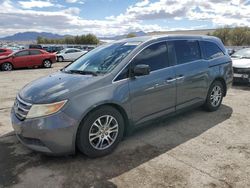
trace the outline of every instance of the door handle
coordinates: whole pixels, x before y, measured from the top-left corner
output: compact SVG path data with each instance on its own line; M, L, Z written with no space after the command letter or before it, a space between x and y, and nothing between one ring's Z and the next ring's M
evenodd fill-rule
M176 79L174 78L169 78L165 81L168 83L170 83L176 81Z
M184 75L179 75L176 79L176 80L180 80L184 78Z

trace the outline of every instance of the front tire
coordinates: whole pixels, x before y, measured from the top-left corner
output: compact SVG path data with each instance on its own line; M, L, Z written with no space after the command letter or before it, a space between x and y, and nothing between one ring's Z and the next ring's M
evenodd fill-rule
M51 68L52 66L52 62L49 60L44 60L43 65L44 68Z
M4 71L9 71L13 70L13 65L11 63L5 62L7 63L3 63L1 66L1 69Z
M90 157L99 157L104 156L110 153L114 150L121 140L123 136L124 130L124 120L122 116L119 111L112 107L108 106L104 106L90 113L82 122L78 131L77 136L77 146L80 151Z
M218 110L222 102L224 94L225 93L224 88L221 82L220 81L216 81L212 83L209 89L206 101L204 105L205 109L210 112Z
M61 56L60 55L57 59L58 62L63 62L64 58Z

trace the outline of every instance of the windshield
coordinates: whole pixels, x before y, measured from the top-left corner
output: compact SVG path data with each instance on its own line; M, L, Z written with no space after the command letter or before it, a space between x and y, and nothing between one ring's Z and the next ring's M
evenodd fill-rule
M73 72L77 71L86 72L91 72L97 74L104 74L109 72L121 62L138 44L138 42L136 43L131 43L122 42L118 43L114 43L103 45L91 51L85 55L78 59L73 63L66 67L63 71L68 72Z
M232 57L241 58L250 58L250 48L246 48L248 49L242 49L236 52L232 55Z

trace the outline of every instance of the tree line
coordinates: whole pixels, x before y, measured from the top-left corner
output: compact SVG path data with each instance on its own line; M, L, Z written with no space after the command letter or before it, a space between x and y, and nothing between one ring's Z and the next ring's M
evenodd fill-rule
M225 27L223 28L219 28L214 31L215 32L209 33L208 34L208 35L212 35L217 37L220 38L225 45L240 46L246 46L250 45L250 27L237 27L233 28Z
M88 35L72 36L67 36L63 38L59 39L53 39L42 37L37 37L37 44L98 44L100 42L98 38L95 35L91 34L86 34Z

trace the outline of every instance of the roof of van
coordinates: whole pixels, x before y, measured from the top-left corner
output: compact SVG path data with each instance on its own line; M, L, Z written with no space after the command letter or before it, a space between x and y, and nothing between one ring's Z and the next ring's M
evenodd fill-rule
M202 35L186 35L176 34L173 34L169 35L154 35L148 36L136 37L123 39L120 41L129 42L144 42L152 40L164 38L173 39L203 39L218 40L218 38L212 36Z

